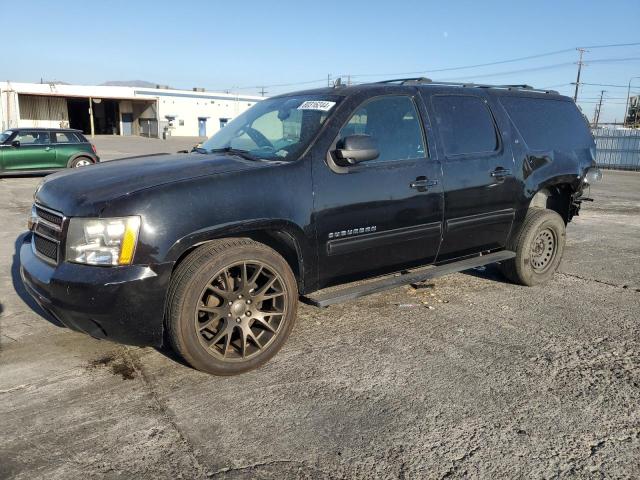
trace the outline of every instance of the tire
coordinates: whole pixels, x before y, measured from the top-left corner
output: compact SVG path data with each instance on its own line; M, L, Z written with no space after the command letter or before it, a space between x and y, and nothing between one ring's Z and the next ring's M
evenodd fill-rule
M91 158L84 156L80 156L75 158L70 161L68 167L71 168L77 168L87 166L95 163Z
M262 244L248 239L216 239L196 249L181 262L173 274L168 294L165 318L167 335L170 345L184 360L196 369L217 375L234 375L254 369L264 364L279 351L288 337L295 323L298 297L296 278L287 263L277 252Z
M565 223L559 214L552 210L540 208L530 208L518 233L512 237L507 248L516 252L516 257L501 263L500 268L506 278L515 283L528 286L533 286L549 281L557 269L563 254L565 243Z

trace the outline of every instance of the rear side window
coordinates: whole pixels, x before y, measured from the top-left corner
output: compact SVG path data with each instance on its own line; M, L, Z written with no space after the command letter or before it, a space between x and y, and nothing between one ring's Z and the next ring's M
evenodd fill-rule
M81 143L81 142L76 134L72 132L55 132L54 134L54 138L56 143Z
M374 98L366 102L357 109L345 126L341 129L339 137L341 139L351 135L360 134L368 135L377 141L380 155L377 159L368 163L425 158L426 154L419 117L412 99L406 96L384 96Z
M533 150L570 150L590 147L593 141L584 118L573 102L553 99L517 97L502 97L500 101L504 107L529 148Z
M477 97L460 95L437 95L432 98L435 116L446 156L469 154L489 153L498 149L498 137L492 115L490 111L483 100Z

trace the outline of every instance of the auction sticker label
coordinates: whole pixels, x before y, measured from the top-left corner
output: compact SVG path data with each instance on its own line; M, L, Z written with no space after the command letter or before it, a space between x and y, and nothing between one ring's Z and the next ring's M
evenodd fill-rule
M310 110L325 111L329 111L336 103L336 102L329 101L315 100L313 101L305 101L296 109L301 110Z

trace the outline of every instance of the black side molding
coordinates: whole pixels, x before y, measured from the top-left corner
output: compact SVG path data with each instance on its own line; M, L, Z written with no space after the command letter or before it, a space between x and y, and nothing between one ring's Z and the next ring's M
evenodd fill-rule
M516 252L504 250L498 252L481 255L438 266L429 267L416 271L394 276L385 277L360 285L353 286L325 293L320 292L307 296L300 297L302 302L315 306L323 307L352 300L363 296L384 291L399 286L422 281L496 262L507 260L516 257Z
M455 231L467 228L474 228L499 223L511 222L515 216L515 210L510 208L502 210L469 216L454 218L446 221L446 229L448 232Z
M331 240L327 243L327 251L328 255L339 255L370 248L378 247L433 236L440 236L441 232L441 222L435 222L433 223L425 224L402 228L365 234L357 235L349 237Z

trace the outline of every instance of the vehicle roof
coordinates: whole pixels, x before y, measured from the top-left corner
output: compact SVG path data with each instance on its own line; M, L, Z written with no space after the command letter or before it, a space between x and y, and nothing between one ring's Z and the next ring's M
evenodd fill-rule
M437 93L457 93L478 90L494 95L524 96L542 98L551 98L567 100L571 98L561 95L557 91L546 89L539 89L526 85L495 85L468 83L459 83L432 81L428 79L400 79L378 82L353 85L339 85L299 91L278 95L282 97L293 95L327 95L348 96L366 91L378 91L383 90L391 92L395 91L406 91L408 87L416 87L427 90L439 91Z
M9 130L12 131L21 131L25 130L34 131L60 132L73 132L83 134L83 131L78 129L64 128L53 128L31 127L8 127L5 131Z

